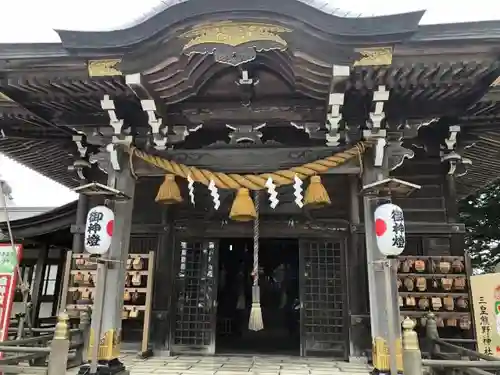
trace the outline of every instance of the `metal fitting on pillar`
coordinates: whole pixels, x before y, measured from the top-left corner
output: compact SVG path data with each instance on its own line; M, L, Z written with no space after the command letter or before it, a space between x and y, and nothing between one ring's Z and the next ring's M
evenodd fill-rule
M403 331L402 335L403 343L403 373L406 375L422 375L422 361L421 352L419 344L418 336L414 329L416 325L414 321L408 317L404 319L402 325Z
M473 163L471 160L462 156L461 153L466 149L473 145L465 145L463 141L460 137L461 127L458 125L451 125L449 128L448 137L444 139L444 141L441 147L441 161L449 163L448 175L452 175L458 177L465 175L469 166Z
M115 111L115 104L109 95L104 95L104 99L101 102L101 106L103 110L107 111L110 120L109 124L113 129L113 135L111 143L106 146L106 150L110 153L111 161L114 170L117 171L122 170L118 162L117 149L116 145L122 145L129 146L132 142L132 136L123 134L124 119L119 119Z
M50 353L48 357L48 362L47 375L58 375L65 372L68 362L70 348L69 327L69 316L65 311L59 314L52 342L50 344Z
M428 347L428 352L430 353L431 357L438 353L439 353L440 349L439 345L433 340L439 339L439 334L437 325L436 316L432 313L428 313L426 317L426 339Z
M382 121L385 119L385 115L384 108L385 102L387 102L389 98L389 93L384 85L378 87L377 91L374 92L373 97L374 107L374 111L370 112L370 120L371 124L370 129L371 127L373 133L377 133L381 128Z
M155 149L160 150L165 150L168 141L168 137L163 135L161 131L162 119L156 117L156 110L157 110L155 102L153 99L140 100L143 111L147 113L148 119L148 123L151 128L151 133L153 136L153 140Z
M107 112L110 120L109 124L114 130L114 135L118 136L122 133L122 129L125 122L121 119L118 119L117 115L115 111L115 102L111 99L109 95L104 95L104 97L101 101L101 108Z
M332 79L330 91L327 116L325 125L328 131L326 135L326 142L328 146L338 146L341 140L341 135L340 131L343 124L341 110L344 103L345 92L336 92L336 87L339 82L344 81L350 77L350 66L343 66L333 65Z
M376 143L374 150L374 167L381 167L384 161L385 146L387 145L387 133L385 129L382 129L382 122L385 118L384 106L386 101L389 99L389 92L387 91L385 86L379 86L373 95L374 109L370 114L370 119L366 124L368 129L363 132L364 139L375 139Z
M59 315L57 319L57 323L55 327L54 338L54 340L65 340L69 338L69 315L64 311L59 314Z
M80 134L72 136L72 139L75 144L77 148L78 157L74 161L72 165L68 166L68 170L76 173L79 179L83 181L86 180L86 173L91 167L89 160L88 162L89 157L88 153L89 149L86 140L86 135L81 133Z

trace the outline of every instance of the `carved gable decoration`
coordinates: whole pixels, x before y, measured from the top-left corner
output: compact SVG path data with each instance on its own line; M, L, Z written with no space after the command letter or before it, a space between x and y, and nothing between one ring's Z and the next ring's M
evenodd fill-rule
M122 74L119 68L119 64L121 63L121 59L107 59L103 60L88 60L88 72L90 77L99 77L114 76L118 76L122 75Z
M354 66L378 66L391 65L393 52L392 47L377 47L375 48L354 49L360 56L354 61Z
M213 54L216 61L220 63L237 66L255 59L257 52L273 50L286 50L287 46L287 41L279 34L291 32L291 30L280 26L262 23L240 22L225 21L210 24L206 24L198 26L180 36L186 43L183 48L183 53L187 55L196 54Z

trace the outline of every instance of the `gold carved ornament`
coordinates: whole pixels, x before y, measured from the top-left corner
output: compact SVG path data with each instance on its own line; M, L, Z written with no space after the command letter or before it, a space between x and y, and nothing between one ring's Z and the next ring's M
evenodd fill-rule
M238 23L230 21L224 21L211 24L201 25L181 35L180 37L188 40L183 49L184 51L192 47L204 44L223 44L235 47L249 42L264 41L274 42L286 48L287 42L278 34L281 33L291 32L291 30L280 26L269 24L244 22Z
M87 65L88 71L90 77L96 77L117 76L121 76L122 74L118 67L122 59L106 59L104 60L89 60Z
M212 181L217 188L238 190L229 215L231 219L238 221L249 221L256 218L256 211L250 194L250 190L258 191L264 189L268 179L271 178L276 186L290 185L294 183L296 177L302 180L310 177L310 183L306 190L304 197L304 204L310 208L320 208L331 203L329 195L322 183L319 175L356 157L359 158L361 167L361 156L371 144L370 142L361 142L351 148L323 159L285 170L281 170L270 173L256 174L230 174L202 169L182 164L153 155L148 154L134 147L129 148L131 173L136 177L133 165L134 156L148 163L168 172L163 183L158 190L156 201L165 204L175 204L183 201L179 187L175 180L175 175L184 178L190 177L194 181L208 186Z
M120 330L110 329L103 334L100 339L98 350L98 360L109 361L114 359L119 358L120 354L121 340L121 334ZM89 361L93 350L94 338L94 330L91 328L90 333L88 355Z
M420 347L417 334L415 331L416 324L411 318L406 317L402 324L403 331L402 335L403 339L403 346L404 350L409 351L407 350L414 351L420 351Z
M0 102L14 102L10 97L5 94L1 92L0 93Z
M492 83L490 86L491 87L496 87L500 86L500 76L498 76Z
M358 49L354 50L362 56L354 62L353 66L378 66L391 65L392 63L393 50L392 47L377 47L375 48Z

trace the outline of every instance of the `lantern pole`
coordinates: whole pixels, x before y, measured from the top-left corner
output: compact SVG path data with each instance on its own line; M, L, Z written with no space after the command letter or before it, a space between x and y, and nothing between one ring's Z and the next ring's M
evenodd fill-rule
M382 202L387 202L387 198L383 199L379 197L369 195L363 197L364 209L365 231L370 310L370 316L374 373L377 374L386 372L391 369L391 362L396 362L397 368L397 355L401 356L401 351L398 352L397 346L399 345L397 337L401 337L401 333L399 325L399 317L394 312L395 307L399 310L397 296L394 296L392 285L396 283L396 277L389 266L384 266L387 262L387 258L381 254L377 246L375 235L374 214L375 208ZM395 343L391 343L391 335ZM396 349L391 351L391 346ZM395 375L392 371L390 375Z
M101 333L101 326L103 314L103 309L107 275L107 265L103 259L98 259L97 264L97 284L95 289L94 304L91 319L91 326L93 332L92 339L92 349L90 355L90 370L89 374L97 374L98 366L98 356ZM105 253L102 257L106 257Z
M377 247L374 215L375 209L382 203L387 203L390 197L381 197L377 190L364 192L363 198L367 267L368 278L371 332L372 338L373 374L386 373L389 369L393 375L395 361L397 370L396 348L393 352L392 348L397 347L397 337L401 335L399 324L399 317L394 317L394 304L399 309L397 296L390 292L394 288L388 288L387 285L396 284L396 276L392 274L389 268L383 266L388 260ZM362 178L364 187L384 180L388 174L387 167L374 167L374 158L369 150L364 157L363 174ZM394 343L389 342L392 335Z
M109 251L98 258L98 267L91 330L91 362L80 366L79 375L95 375L104 374L108 375L128 373L124 365L119 359L121 340L121 321L123 305L123 293L125 282L126 263L128 256L133 206L133 200L135 189L135 182L129 170L129 158L124 152L118 151L118 158L120 169L116 170L110 167L108 173L108 186L97 183L88 184L79 188L78 192L83 192L89 195L101 195L107 197L107 203L112 202L113 209L115 218L112 237Z
M393 260L403 249L398 247L398 254L392 249L380 249L377 242L375 222L375 212L378 206L385 203L390 203L392 194L407 195L421 186L393 178L387 178L388 172L386 154L382 166L374 167L374 157L369 150L364 156L363 181L363 198L368 281L369 291L370 317L372 341L373 373L377 374L390 372L394 375L402 371L402 348L397 285L397 268L393 266ZM392 227L386 230L394 233L394 228Z
M392 272L393 259L389 256L383 264L385 287L387 292L386 293L387 318L389 322L388 327L389 354L390 364L390 375L397 375L398 369L397 356L402 354L402 352L398 353L398 332L391 322L398 322L398 328L399 326L399 306L393 302L398 300L394 298ZM399 329L399 339L401 336L401 332Z

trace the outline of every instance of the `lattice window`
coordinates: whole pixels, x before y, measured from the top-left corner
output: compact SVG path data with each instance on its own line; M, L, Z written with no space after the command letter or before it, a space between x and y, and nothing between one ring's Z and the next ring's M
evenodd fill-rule
M152 251L156 251L158 244L158 237L147 237L131 236L130 240L129 253L132 254L146 254Z
M208 346L212 343L213 335L213 326L214 270L215 242L181 242L179 266L176 278L177 304L177 310L173 341L174 345L191 346L199 347Z
M303 316L304 320L305 348L306 352L326 352L339 357L345 357L347 350L347 328L345 322L346 307L345 303L343 261L343 243L339 241L307 241L302 244L303 248L304 285L303 290L304 311Z

